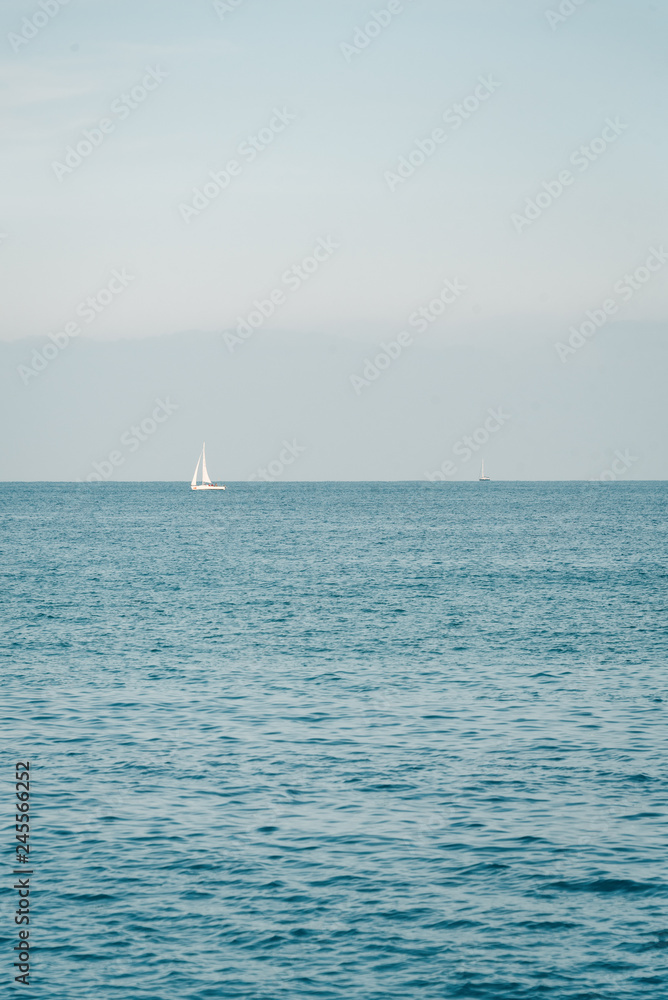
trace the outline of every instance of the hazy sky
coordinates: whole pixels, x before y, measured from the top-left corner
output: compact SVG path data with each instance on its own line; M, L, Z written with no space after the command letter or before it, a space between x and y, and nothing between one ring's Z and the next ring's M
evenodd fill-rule
M274 478L421 478L447 465L446 479L475 478L481 456L495 478L595 478L615 466L621 479L667 477L663 399L668 271L665 176L668 4L643 0L378 0L68 0L5 0L1 11L3 202L0 218L4 423L13 427L3 450L1 478L82 479L114 449L123 457L110 479L189 478L204 437L220 478L247 479L301 437L306 448ZM179 407L136 446L115 445L138 418L150 421L155 399L171 395ZM515 412L467 460L451 452L501 405ZM381 353L387 369L364 367Z

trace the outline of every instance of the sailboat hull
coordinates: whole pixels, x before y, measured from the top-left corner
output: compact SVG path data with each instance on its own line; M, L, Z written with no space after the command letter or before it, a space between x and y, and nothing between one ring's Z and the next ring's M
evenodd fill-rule
M209 491L214 490L225 490L226 488L225 486L211 485L203 484L205 485L197 485L191 486L191 490L205 490Z

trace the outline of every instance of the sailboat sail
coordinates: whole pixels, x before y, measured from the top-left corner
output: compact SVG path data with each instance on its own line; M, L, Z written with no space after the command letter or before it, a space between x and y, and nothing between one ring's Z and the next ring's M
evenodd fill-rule
M205 447L203 443L202 456L202 484L211 484L211 481L207 471L205 455Z
M197 477L201 458L201 454L198 458L198 460L194 474L191 482L191 486L195 488L197 481Z

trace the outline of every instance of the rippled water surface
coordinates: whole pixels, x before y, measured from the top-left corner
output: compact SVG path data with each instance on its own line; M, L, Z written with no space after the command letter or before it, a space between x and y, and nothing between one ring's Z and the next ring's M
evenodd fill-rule
M226 493L207 495L173 484L5 484L0 487L4 578L1 598L10 628L3 656L3 824L11 844L13 762L28 757L33 761L34 994L46 998L181 1000L193 998L407 1000L432 998L656 1000L668 994L666 635L666 483L480 484L231 484ZM0 929L6 984L13 940L11 917Z

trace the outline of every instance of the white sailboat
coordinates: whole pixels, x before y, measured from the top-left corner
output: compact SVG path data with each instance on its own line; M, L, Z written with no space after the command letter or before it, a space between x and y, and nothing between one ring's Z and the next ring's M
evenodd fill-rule
M205 450L205 443L202 448L191 483L191 490L225 490L226 486L211 482L206 465ZM201 484L197 484L200 461L202 464L202 475Z
M479 478L479 481L490 481L489 477L485 476L484 469L484 460L482 460L481 463L481 470Z

